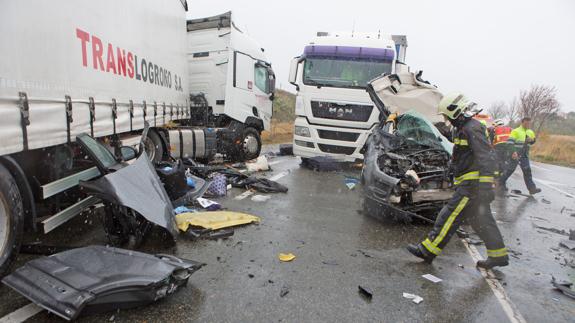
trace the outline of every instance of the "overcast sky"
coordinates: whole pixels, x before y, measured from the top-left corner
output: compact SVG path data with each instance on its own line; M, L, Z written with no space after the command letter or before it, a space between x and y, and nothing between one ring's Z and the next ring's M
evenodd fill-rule
M480 104L486 107L496 100L508 102L523 89L529 88L531 84L543 84L556 86L562 107L565 111L575 111L575 0L471 1L445 1L381 0L373 1L355 0L351 1L299 0L278 1L268 0L187 0L190 8L188 16L194 18L210 16L232 10L236 21L264 47L278 78L278 83L282 88L295 92L294 88L287 82L290 59L302 53L304 45L312 39L317 31L350 31L355 23L355 31L407 35L409 44L406 62L413 70L424 70L424 78L439 86L443 92L461 91Z

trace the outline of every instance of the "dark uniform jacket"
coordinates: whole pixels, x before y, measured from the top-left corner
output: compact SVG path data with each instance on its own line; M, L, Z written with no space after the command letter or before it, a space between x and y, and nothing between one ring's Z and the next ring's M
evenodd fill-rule
M453 164L454 168L454 184L458 185L468 181L475 183L494 183L495 162L495 158L493 149L486 134L486 128L477 120L469 118L463 124L456 128L454 138Z

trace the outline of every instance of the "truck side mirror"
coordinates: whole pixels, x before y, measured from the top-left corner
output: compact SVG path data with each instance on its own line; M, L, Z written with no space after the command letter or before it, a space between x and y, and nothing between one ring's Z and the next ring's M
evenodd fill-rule
M300 57L296 57L292 59L290 67L289 78L288 80L289 82L297 87L296 81L298 66L301 60Z

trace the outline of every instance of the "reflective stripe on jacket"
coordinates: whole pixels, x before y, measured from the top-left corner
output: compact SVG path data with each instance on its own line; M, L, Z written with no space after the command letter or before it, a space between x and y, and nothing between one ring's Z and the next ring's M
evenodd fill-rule
M512 131L511 127L505 126L498 126L494 128L494 132L493 145L496 145L502 143L507 143L508 140Z

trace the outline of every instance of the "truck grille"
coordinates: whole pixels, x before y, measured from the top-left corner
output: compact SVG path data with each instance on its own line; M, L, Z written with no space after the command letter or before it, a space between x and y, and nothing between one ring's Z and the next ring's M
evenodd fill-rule
M353 154L356 148L354 147L337 146L335 145L318 144L319 149L323 152L338 154L342 154L349 155Z
M374 107L370 105L342 104L340 104L329 102L315 101L311 101L312 113L314 117L319 118L350 121L364 122L368 121Z
M345 132L338 131L322 130L317 130L318 132L319 137L323 139L336 140L344 141L355 142L359 136L359 133Z

